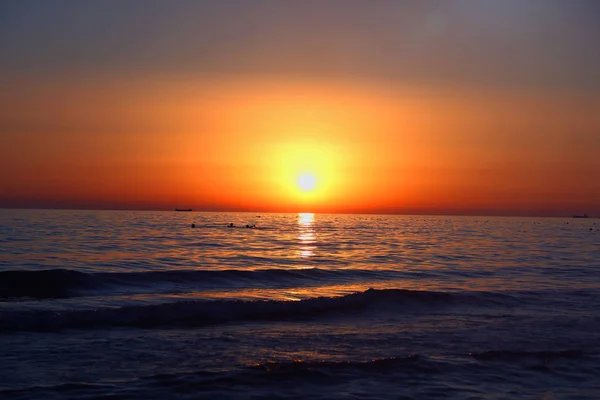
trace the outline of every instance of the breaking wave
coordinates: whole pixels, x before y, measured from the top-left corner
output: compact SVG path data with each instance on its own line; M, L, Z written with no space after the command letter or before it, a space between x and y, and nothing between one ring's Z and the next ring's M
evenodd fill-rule
M0 331L24 330L29 331L45 331L75 328L82 329L97 327L134 327L145 328L179 326L202 326L243 321L297 320L317 318L321 316L359 312L370 307L396 312L409 312L424 306L440 307L465 301L477 303L467 299L473 294L391 289L380 290L370 289L365 291L338 297L322 297L296 301L261 300L253 301L231 300L201 300L138 306L126 306L118 308L102 308L91 310L72 310L60 312L46 310L40 311L10 311L0 314Z
M173 284L191 287L263 287L296 286L327 282L345 282L371 280L384 280L395 274L391 271L379 270L348 270L344 269L332 270L316 268L303 269L211 270L166 270L162 271L86 273L67 269L56 269L36 271L13 270L0 272L0 300L7 300L24 297L42 299L75 297L89 295L91 291L122 287L132 288L149 287L164 284Z

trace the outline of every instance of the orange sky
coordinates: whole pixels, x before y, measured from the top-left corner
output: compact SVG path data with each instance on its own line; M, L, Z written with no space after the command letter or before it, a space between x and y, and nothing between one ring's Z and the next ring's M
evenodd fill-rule
M600 174L600 137L586 134L600 126L597 98L571 95L545 97L524 92L494 92L435 88L395 87L385 88L343 83L252 79L235 81L204 77L147 84L143 81L73 82L66 86L19 82L17 94L3 101L2 118L18 128L3 135L2 184L5 199L33 206L46 203L55 206L171 209L177 207L217 210L476 213L480 211L503 213L563 213L593 210L600 202L600 188L596 179ZM304 194L296 187L296 176L304 170L314 172L318 182L314 193Z
M227 56L213 52L196 62L182 57L179 64L159 64L187 53L180 43L170 53L165 46L150 67L141 65L145 52L130 60L125 53L103 59L70 47L74 38L54 38L52 44L56 57L37 42L20 43L22 36L0 40L0 47L14 51L13 65L1 66L0 123L0 207L41 207L155 209L189 208L211 210L540 215L600 214L600 92L592 89L596 82L582 74L597 60L574 59L573 64L542 63L560 50L531 48L539 59L528 60L527 49L507 46L529 36L502 36L503 24L486 33L492 44L511 50L491 63L482 42L446 50L443 41L450 31L460 43L465 15L480 20L469 29L484 29L483 13L500 10L436 9L430 12L425 8L406 11L413 20L422 13L428 31L396 53L391 43L373 53L371 41L352 30L353 10L330 31L324 43L300 41L303 24L289 29L257 13L268 28L244 47L231 49ZM295 183L299 173L314 173L317 182L314 192L302 192ZM395 37L395 25L381 13L370 17L385 24L376 34L384 38ZM537 31L526 32L552 38L552 17L543 17ZM516 24L518 2L506 11L507 24ZM401 74L380 68L404 63L411 67ZM251 17L230 8L240 27ZM340 52L322 64L310 54L329 58L334 51ZM358 58L367 52L384 60ZM464 67L473 73L462 74L460 60L465 56ZM120 42L115 39L106 49L118 49ZM359 17L362 5L351 1ZM185 31L191 42L203 40ZM285 40L298 46L288 51ZM438 51L445 52L447 58L438 60ZM508 35L518 32L506 25Z

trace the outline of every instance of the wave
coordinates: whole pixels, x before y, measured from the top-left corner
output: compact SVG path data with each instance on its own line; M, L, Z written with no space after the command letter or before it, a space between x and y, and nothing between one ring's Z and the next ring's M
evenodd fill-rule
M524 350L520 351L506 350L489 350L489 351L470 353L470 356L476 359L484 361L521 361L529 359L546 361L565 358L567 359L580 358L584 356L584 353L580 350L541 351L528 351Z
M174 284L201 287L260 287L305 285L310 283L337 282L345 282L363 280L379 280L388 279L393 273L392 271L343 269L334 270L311 268L305 269L214 270L167 270L163 271L86 273L67 269L57 269L34 271L20 271L16 270L0 272L0 299L34 298L39 299L64 298L88 295L90 291L106 289L112 287L139 287L166 284Z
M74 288L82 289L95 287L96 283L93 278L88 274L66 269L51 269L53 270L30 271L24 271L16 270L0 272L0 299L6 299L22 297L28 297L41 299L46 298L61 298L70 297Z
M65 329L82 329L98 327L135 327L139 328L203 326L244 321L305 320L331 315L344 315L363 311L367 309L386 310L396 312L415 312L422 306L440 307L463 302L465 297L472 294L406 290L400 289L388 289L382 290L370 289L365 291L338 297L322 297L296 301L263 300L257 301L227 300L201 300L138 306L126 306L118 308L102 308L91 310L73 310L58 312L46 310L40 311L10 311L0 314L0 331L49 331ZM468 301L474 304L478 302Z
M337 398L342 387L346 393L353 388L358 390L356 397L360 397L361 385L353 386L354 382L368 380L376 383L380 390L370 391L370 398L388 398L391 392L397 397L402 389L407 390L406 398L414 398L414 387L426 388L428 382L446 382L472 380L476 382L493 382L495 388L499 380L514 380L515 374L523 374L523 365L508 366L512 369L501 369L496 365L474 365L461 356L449 358L416 354L406 356L379 358L367 361L355 360L319 360L273 361L223 370L192 370L158 374L114 381L93 383L79 382L64 383L48 386L36 386L0 390L0 398L127 398L131 399L170 398L175 395L179 398L198 398L199 394L204 398L246 398L241 395L250 389L255 398L271 398L274 392L285 393L291 398ZM575 350L562 351L518 352L505 351L501 353L522 353L526 356L548 354L570 358L571 353L584 354ZM438 397L448 397L448 383L431 388L428 393L434 393ZM468 389L463 392L454 390L452 397L467 398L473 391ZM524 376L531 377L532 367L527 367ZM547 377L547 368L532 368L540 371ZM594 364L587 364L579 367L583 369L594 368ZM290 394L290 386L298 389ZM398 387L398 382L406 383Z
M571 368L566 374L562 367L555 371L525 369L521 366L473 365L462 360L457 361L417 355L397 358L382 358L371 361L311 362L291 362L271 363L281 368L272 369L237 367L225 370L193 369L113 380L99 380L95 382L74 382L0 390L0 397L8 399L87 399L96 398L109 399L124 398L132 400L173 398L184 399L212 398L257 399L295 399L382 398L416 399L423 398L539 398L550 392L557 398L596 399L598 392L593 373L596 364L588 364Z
M298 395L310 395L302 389L307 385L331 385L334 381L344 385L351 379L362 379L366 376L374 377L400 373L428 375L439 371L440 367L444 367L443 363L416 355L411 355L404 357L394 357L377 359L369 361L306 361L272 362L250 366L242 366L226 371L209 371L205 370L158 374L110 382L89 383L79 382L64 383L50 386L35 386L16 389L0 390L0 398L131 398L135 399L156 398L172 398L176 392L178 398L198 398L199 394L203 398L237 398L251 387L254 391L254 397L271 398L273 390L292 381L302 382ZM321 398L331 398L331 394L324 393Z
M250 368L272 373L295 373L300 371L313 370L325 370L329 371L348 370L355 370L363 372L383 372L408 367L413 370L432 372L438 371L432 365L425 363L425 360L417 354L413 354L403 357L393 357L377 359L366 361L308 361L298 360L287 362L280 362L276 361L264 363L260 363Z

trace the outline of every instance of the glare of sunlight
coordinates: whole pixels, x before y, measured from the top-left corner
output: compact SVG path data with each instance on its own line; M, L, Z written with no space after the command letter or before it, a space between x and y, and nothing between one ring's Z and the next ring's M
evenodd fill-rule
M304 191L310 191L314 189L317 183L316 179L314 175L310 173L303 173L297 178L297 183L300 189Z
M299 213L298 216L298 224L301 226L311 226L314 222L314 213Z
M298 239L301 246L300 247L298 254L300 258L308 258L314 256L314 252L316 243L316 235L314 229L314 213L298 213L298 224L299 230Z

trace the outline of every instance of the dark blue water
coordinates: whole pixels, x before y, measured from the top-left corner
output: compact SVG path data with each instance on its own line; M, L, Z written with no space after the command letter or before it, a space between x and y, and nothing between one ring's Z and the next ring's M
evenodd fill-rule
M342 215L52 211L0 210L0 399L86 398L466 398L595 399L600 397L600 220Z

